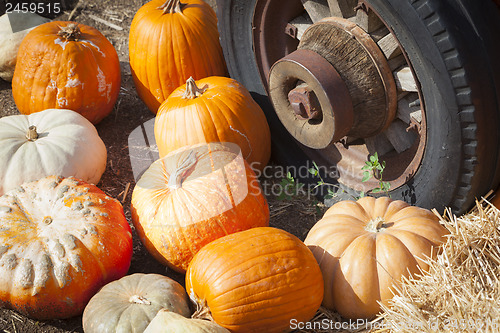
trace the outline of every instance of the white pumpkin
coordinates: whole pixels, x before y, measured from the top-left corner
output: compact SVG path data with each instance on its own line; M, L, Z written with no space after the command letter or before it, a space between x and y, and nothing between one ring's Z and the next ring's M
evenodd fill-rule
M29 31L31 31L33 28L50 20L30 12L26 13L18 12L11 13L0 16L0 78L10 82L12 79L15 67L19 45Z
M202 319L192 319L184 317L177 313L169 311L166 309L162 309L156 315L144 331L144 333L167 333L171 332L180 333L230 333L230 331L214 322Z
M67 177L71 176L93 184L97 184L106 168L107 151L105 146L93 124L76 112L63 109L49 109L29 115L13 115L0 118L0 195L26 182L33 181L52 175Z

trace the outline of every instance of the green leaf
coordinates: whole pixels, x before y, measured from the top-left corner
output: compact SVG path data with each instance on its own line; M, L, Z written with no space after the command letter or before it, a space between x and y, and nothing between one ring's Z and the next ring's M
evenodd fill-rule
M308 171L309 173L315 176L317 176L318 172L318 170L313 168L309 168Z
M361 181L364 182L368 181L371 177L370 173L368 171L364 171L363 173L363 177Z
M380 187L378 187L373 189L370 191L373 193L379 193L383 191Z
M359 195L360 197L361 198L365 197L365 192L363 191L361 191Z

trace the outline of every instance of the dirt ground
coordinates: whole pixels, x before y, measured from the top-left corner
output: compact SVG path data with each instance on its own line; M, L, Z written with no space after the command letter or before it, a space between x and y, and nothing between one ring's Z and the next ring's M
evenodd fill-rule
M103 33L113 44L119 56L122 70L122 82L120 94L113 112L96 127L108 150L108 161L107 168L98 186L111 196L121 201L127 218L132 228L130 209L131 194L135 183L129 154L128 137L133 130L154 116L137 96L128 65L128 35L131 22L135 13L147 0L67 0L60 0L65 6L64 14L57 16L59 20L72 20L95 27ZM303 239L308 231L322 213L307 198L288 201L278 200L270 194L268 200L271 211L271 226L282 228ZM81 321L81 317L64 320L57 320L44 322L34 321L10 310L0 309L0 331L5 332L83 332ZM184 276L167 269L152 258L142 245L134 231L134 251L129 274L138 272L164 274L184 284ZM0 80L0 117L18 114L13 98L10 83ZM262 184L267 185L272 184L273 179L261 179ZM99 19L112 23L115 27L103 23ZM216 0L207 0L213 7ZM0 16L4 9L0 5Z

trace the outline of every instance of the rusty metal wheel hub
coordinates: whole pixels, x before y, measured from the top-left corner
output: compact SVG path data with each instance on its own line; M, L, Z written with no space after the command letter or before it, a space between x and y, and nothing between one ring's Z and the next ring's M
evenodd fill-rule
M386 129L393 120L397 109L397 95L395 82L386 59L378 46L366 32L354 23L342 18L330 17L313 24L303 34L297 50L277 61L271 68L269 75L269 94L279 118L290 133L300 142L306 146L315 149L323 149L345 137L356 138L365 138L376 135Z

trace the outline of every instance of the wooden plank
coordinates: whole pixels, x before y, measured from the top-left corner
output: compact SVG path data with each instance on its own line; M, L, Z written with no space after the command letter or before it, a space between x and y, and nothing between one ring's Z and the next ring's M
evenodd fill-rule
M417 92L418 91L418 87L416 82L410 69L409 66L405 66L393 72L394 77L397 88L401 91L413 92Z
M356 15L356 11L354 9L357 5L358 0L328 0L328 5L330 9L330 15L336 17L348 18L352 17Z
M396 116L398 118L407 124L410 124L412 116L416 121L421 122L422 116L420 107L419 105L410 106L418 97L414 94L410 94L405 96L398 101L398 108Z
M397 40L394 36L393 34L389 33L384 37L377 42L378 45L384 54L387 59L391 59L394 58L402 53L401 49Z
M313 24L312 20L311 19L307 13L302 14L304 15L299 16L291 21L290 24L296 27L297 29L297 34L296 38L299 40L301 39L304 32L307 28Z
M382 133L375 136L371 137L365 139L365 143L368 150L368 151L372 152L376 152L380 156L384 155L394 149L393 145L391 143L385 135L386 134Z
M329 8L327 0L301 0L302 3L306 11L314 24L323 18L331 16L330 15L330 8Z
M408 125L402 121L398 120L393 121L386 131L384 132L387 138L395 149L397 153L401 153L408 149L412 146L415 141L416 137L416 133L412 131L407 132L406 129Z
M356 13L356 16L352 17L350 20L358 25L362 28L368 33L374 32L375 31L379 29L383 26L383 24L378 17L373 11L369 10L367 12L362 9L358 9Z

